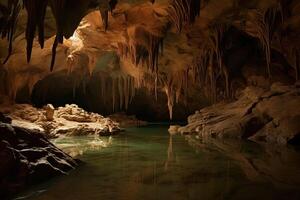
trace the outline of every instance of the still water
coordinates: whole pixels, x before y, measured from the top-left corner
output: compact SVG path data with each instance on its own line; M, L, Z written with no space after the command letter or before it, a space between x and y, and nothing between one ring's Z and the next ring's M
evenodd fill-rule
M46 183L36 186L20 196L18 199L49 200L82 200L131 199L135 200L166 199L170 200L183 199L199 199L203 200L216 199L262 199L267 200L282 199L293 200L300 199L300 152L292 148L272 146L264 146L249 142L207 139L194 136L170 136L167 131L168 127L155 125L141 128L131 128L121 135L107 138L78 137L55 139L53 143L86 163L73 171L69 175L53 179Z

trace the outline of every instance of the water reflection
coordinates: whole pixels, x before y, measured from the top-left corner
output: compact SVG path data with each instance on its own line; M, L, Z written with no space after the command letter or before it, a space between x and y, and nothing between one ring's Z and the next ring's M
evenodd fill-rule
M104 148L111 146L113 142L113 138L111 136L107 138L108 137L90 136L77 136L75 137L60 137L53 140L51 141L57 146L62 149L68 154L73 157L77 157L82 156L85 152L90 151L98 151Z
M210 138L203 138L196 136L184 136L190 146L192 146L197 152L202 151L206 153L213 152L217 152L224 155L237 164L238 164L248 179L252 181L268 181L279 187L288 186L298 188L300 187L300 155L298 150L293 147L289 147L277 145L259 144L248 141L248 142L237 140L221 140Z
M125 134L108 138L81 137L67 138L61 138L55 142L58 146L74 155L86 163L68 176L60 178L50 185L36 189L35 191L47 190L28 199L42 200L71 199L81 200L90 199L128 199L139 200L170 199L174 200L189 199L203 199L207 200L224 199L256 199L273 200L280 199L296 200L300 199L300 154L294 149L284 147L266 146L259 145L255 143L230 140L216 140L194 136L169 136L166 127L159 127L146 127L128 130Z
M165 166L164 167L166 172L168 169L170 164L174 161L173 146L173 137L174 136L170 135L169 140L167 154L167 159L165 163Z

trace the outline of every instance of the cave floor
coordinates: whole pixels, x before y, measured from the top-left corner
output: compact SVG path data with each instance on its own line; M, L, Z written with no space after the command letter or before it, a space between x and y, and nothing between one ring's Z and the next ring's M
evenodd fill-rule
M168 126L156 125L139 128L130 128L123 134L107 138L79 137L66 138L53 140L56 145L86 163L66 176L52 179L42 185L38 185L19 195L16 199L28 199L47 200L62 199L66 200L101 199L252 199L290 199L300 199L300 155L299 151L289 147L262 146L251 142L230 141L209 139L201 139L195 136L170 136L167 131Z

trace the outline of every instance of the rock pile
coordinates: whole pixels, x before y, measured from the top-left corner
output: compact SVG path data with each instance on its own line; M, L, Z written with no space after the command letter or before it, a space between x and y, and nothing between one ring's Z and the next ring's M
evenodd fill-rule
M118 134L116 133L120 132L119 123L115 122L109 118L105 118L98 114L94 113L90 113L80 108L74 104L68 105L68 104L64 107L60 107L56 109L50 104L46 106L42 109L38 109L26 104L15 105L10 111L9 116L13 119L12 122L13 126L22 127L32 130L38 131L45 134L49 138L57 137L62 134L65 135L93 135L95 134L100 136Z

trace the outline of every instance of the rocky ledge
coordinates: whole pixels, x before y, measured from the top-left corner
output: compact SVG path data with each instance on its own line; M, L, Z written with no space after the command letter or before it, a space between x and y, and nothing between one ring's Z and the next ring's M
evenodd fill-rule
M146 126L148 123L145 121L137 119L135 115L126 115L126 113L122 112L118 113L116 113L109 116L109 118L116 122L120 124L121 127L133 127Z
M185 127L175 126L171 126L169 130L171 134L179 133L184 134L198 134L199 136L206 137L208 136L222 138L237 138L248 139L260 142L266 142L284 144L300 144L300 84L298 83L294 85L286 86L279 83L274 83L268 91L257 87L248 87L243 91L241 96L236 101L229 103L221 103L203 109L188 117L188 123Z
M41 109L39 109L27 104L16 104L11 108L7 111L8 115L12 118L12 124L17 127L21 127L32 130L38 131L45 134L46 137L50 138L54 138L60 135L98 135L103 136L118 134L121 130L118 123L114 121L109 118L106 118L98 114L85 111L74 104L68 105L68 104L64 107L60 107L56 109L50 104Z
M13 126L7 123L0 122L0 195L0 199L10 199L14 194L22 189L26 186L37 183L58 175L65 175L69 171L73 169L78 165L78 161L76 161L56 147L41 134L37 132L23 128Z

